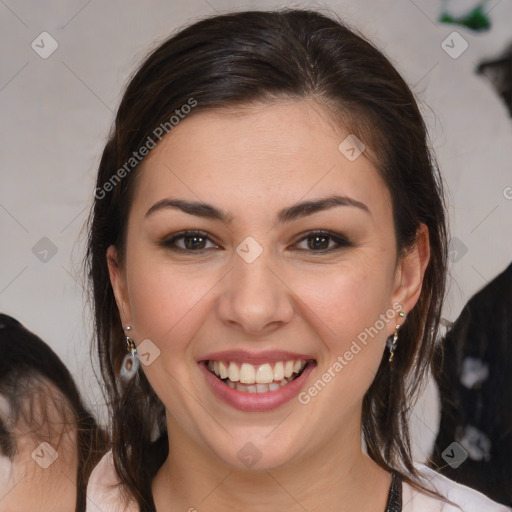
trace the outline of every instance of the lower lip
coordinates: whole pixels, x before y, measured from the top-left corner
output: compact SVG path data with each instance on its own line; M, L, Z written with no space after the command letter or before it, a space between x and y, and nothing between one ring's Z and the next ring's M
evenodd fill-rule
M208 370L205 361L200 361L199 366L203 372L210 387L216 396L231 406L239 410L251 412L261 412L276 409L293 398L298 395L306 380L316 364L310 362L299 377L277 390L263 393L250 393L239 391L228 386Z

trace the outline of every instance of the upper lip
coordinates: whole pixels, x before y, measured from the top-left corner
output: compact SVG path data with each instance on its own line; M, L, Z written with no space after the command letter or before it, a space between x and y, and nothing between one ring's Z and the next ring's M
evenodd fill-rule
M285 351L273 351L253 352L242 350L226 350L208 354L199 360L202 361L226 361L242 363L244 362L255 365L282 361L295 360L314 360L313 356L306 354L302 354Z

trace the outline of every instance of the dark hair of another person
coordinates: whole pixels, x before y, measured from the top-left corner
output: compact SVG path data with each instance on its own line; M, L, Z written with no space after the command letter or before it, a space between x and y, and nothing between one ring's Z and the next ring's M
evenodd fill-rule
M10 425L17 425L19 421L33 428L32 433L37 439L39 430L46 431L45 418L35 417L34 411L40 409L46 410L52 400L51 406L56 408L64 424L71 429L76 429L78 467L76 478L77 485L76 512L85 512L87 482L93 468L108 448L107 435L97 424L95 419L86 408L70 372L51 348L40 338L28 330L17 320L5 314L0 314L0 394L7 400L10 410L8 418L0 418L0 452L12 460L17 452L17 444ZM35 404L33 400L41 400L40 404Z
M496 502L512 507L512 409L507 405L512 397L512 380L510 373L512 366L512 352L510 348L512 340L512 264L471 297L462 310L459 316L438 345L434 358L433 369L434 379L438 386L441 406L441 418L436 440L428 464L442 474L484 494ZM461 466L452 467L443 457L444 450L454 441L458 442L471 453ZM476 378L468 383L468 377Z
M190 115L203 111L291 100L314 100L348 133L355 134L366 146L365 153L385 181L391 195L398 256L404 255L413 244L420 222L428 226L431 255L420 298L400 331L400 342L391 366L385 353L376 376L363 399L362 426L370 457L385 470L399 472L405 481L424 490L412 461L408 424L411 403L430 368L445 289L447 248L447 235L442 182L435 159L430 150L426 127L412 92L386 57L370 42L340 20L310 10L281 10L240 12L203 19L171 36L150 53L131 79L122 99L99 165L96 187L100 190L110 179L118 181L104 196L97 194L89 219L88 253L85 262L93 293L97 349L110 406L114 463L124 491L129 490L144 512L149 505L152 479L168 454L164 406L152 389L143 372L117 389L119 368L126 352L121 323L109 277L105 251L112 243L118 248L121 265L124 256L128 216L133 197L137 167L120 180L116 174L161 123L169 122L170 117L191 99L197 102Z

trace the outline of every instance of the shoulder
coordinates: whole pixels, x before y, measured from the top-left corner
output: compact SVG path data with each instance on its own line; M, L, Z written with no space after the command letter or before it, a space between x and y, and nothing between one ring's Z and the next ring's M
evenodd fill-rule
M112 453L110 449L102 458L92 471L87 486L87 491L86 512L140 512L137 504L133 502L128 506L124 506L121 492L120 483L115 471Z
M480 492L458 483L437 472L423 464L415 463L415 467L419 472L426 487L436 491L442 496L455 503L458 507L445 503L437 498L428 496L418 491L405 483L403 485L403 512L502 512L512 512L512 509L493 501Z

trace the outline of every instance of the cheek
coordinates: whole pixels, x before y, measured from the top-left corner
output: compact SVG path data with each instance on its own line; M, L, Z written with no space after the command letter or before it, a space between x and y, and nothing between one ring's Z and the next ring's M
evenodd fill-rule
M134 270L129 277L129 292L133 321L141 335L147 336L151 334L157 339L174 328L180 319L186 316L204 293L204 288L197 286L197 280L174 271L171 267L134 265Z
M148 338L160 348L162 356L171 364L175 359L174 354L185 349L188 342L200 327L208 300L208 290L214 290L218 276L212 271L194 269L168 264L159 256L153 253L135 249L128 267L127 282L134 333L139 341Z
M295 285L295 290L300 290L298 294L302 300L324 326L325 338L333 345L339 344L341 348L349 341L355 338L367 328L371 327L388 308L391 290L389 283L390 279L385 278L388 267L384 259L380 260L365 261L361 260L357 263L352 262L316 272L304 273ZM387 329L383 329L383 335L387 336Z
M326 357L319 360L319 373L318 378L332 382L321 400L329 407L330 401L337 402L343 397L343 407L349 408L357 406L374 379L382 358L388 333L394 325L396 312L390 305L392 274L393 267L391 258L379 257L375 251L375 257L366 259L362 257L329 270L314 274L306 273L296 285L300 296L309 311L308 317L323 346Z
M396 313L389 305L389 292L382 278L382 269L363 270L352 267L350 272L337 271L320 278L313 279L308 283L304 279L300 297L310 311L308 317L323 347L318 353L326 355L318 361L317 379L306 392L313 398L318 392L318 398L311 402L330 410L333 404L339 404L340 414L357 408L374 379L383 356L387 335ZM334 417L325 423L336 430L338 420ZM318 384L318 380L328 384Z

